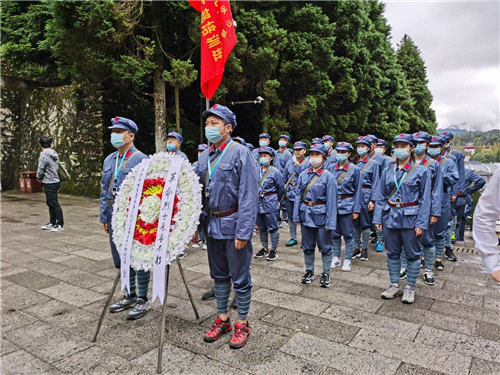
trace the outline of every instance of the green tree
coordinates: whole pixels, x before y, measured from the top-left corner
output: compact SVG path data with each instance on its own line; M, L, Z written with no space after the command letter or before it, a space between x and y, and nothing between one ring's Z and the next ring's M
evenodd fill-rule
M405 75L406 81L410 96L411 104L406 110L408 116L408 120L411 132L424 131L435 134L437 125L435 111L431 108L432 100L432 95L428 87L428 82L425 64L421 56L420 51L413 41L408 35L405 34L398 46L396 54L398 63L401 67Z
M179 91L181 89L183 89L191 85L196 79L198 75L198 71L194 67L190 60L185 61L177 59L172 59L170 63L171 63L171 71L164 71L162 76L165 81L169 82L172 87L174 87L175 98L176 120L176 126L177 132L181 132L180 123L180 114Z

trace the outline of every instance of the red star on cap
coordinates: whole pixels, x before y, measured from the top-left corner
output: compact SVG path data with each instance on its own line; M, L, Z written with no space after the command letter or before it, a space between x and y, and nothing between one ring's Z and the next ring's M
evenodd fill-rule
M416 136L419 136L421 134L417 133Z
M217 108L217 104L213 105L212 109L213 109Z
M433 137L432 139L433 141L436 140L436 137Z
M378 139L378 142L382 142L382 140L380 139Z
M360 139L363 139L363 136L360 136Z
M404 136L403 132L400 136L401 137L403 137Z
M118 117L117 117L115 117L115 121L117 121L118 123L119 119Z
M342 142L341 144L343 147L344 143L344 142Z

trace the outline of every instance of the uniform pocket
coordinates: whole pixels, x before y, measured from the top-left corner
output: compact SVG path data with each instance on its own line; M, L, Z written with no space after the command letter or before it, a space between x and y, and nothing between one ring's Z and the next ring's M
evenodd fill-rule
M314 224L317 226L321 226L325 225L326 219L326 204L322 204L324 205L320 205L314 206L312 207L313 219Z
M224 183L230 184L230 185L233 189L237 189L238 187L236 183L236 173L234 170L234 164L232 163L223 163L225 164L221 164L218 168L220 169L215 173L221 173L221 176Z
M226 236L235 235L236 226L237 220L236 214L234 214L229 216L220 218L220 222L221 234Z

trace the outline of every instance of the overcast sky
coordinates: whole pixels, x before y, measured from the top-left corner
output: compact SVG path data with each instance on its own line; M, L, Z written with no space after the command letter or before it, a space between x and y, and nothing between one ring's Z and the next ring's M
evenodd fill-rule
M482 130L499 129L500 81L499 54L500 45L499 28L500 9L498 0L486 2L471 1L467 2L435 1L419 2L397 1L384 1L386 5L385 15L392 29L392 40L394 47L401 40L405 33L409 35L419 48L426 65L430 89L433 95L433 107L436 112L439 128L445 128L455 125L467 123L466 129L471 130L475 128Z

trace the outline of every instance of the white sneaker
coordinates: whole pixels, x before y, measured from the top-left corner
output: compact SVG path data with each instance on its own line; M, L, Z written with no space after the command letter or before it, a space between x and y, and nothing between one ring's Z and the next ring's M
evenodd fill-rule
M341 264L340 259L338 257L334 257L332 258L331 269L335 269L335 268L340 266Z
M282 221L280 224L280 228L284 228L288 227L288 223L286 221Z
M51 229L51 232L57 232L62 231L66 228L63 227L65 226L57 225L55 227Z
M58 226L50 223L49 223L43 226L41 226L41 229L44 230L51 230L55 228L56 227Z
M207 246L205 242L204 244L203 242L202 249L207 250Z
M197 241L199 242L193 242L191 246L193 248L199 248L201 243L203 242L201 241Z
M346 261L345 259L342 267L342 271L348 272L351 271L351 261L346 259Z

